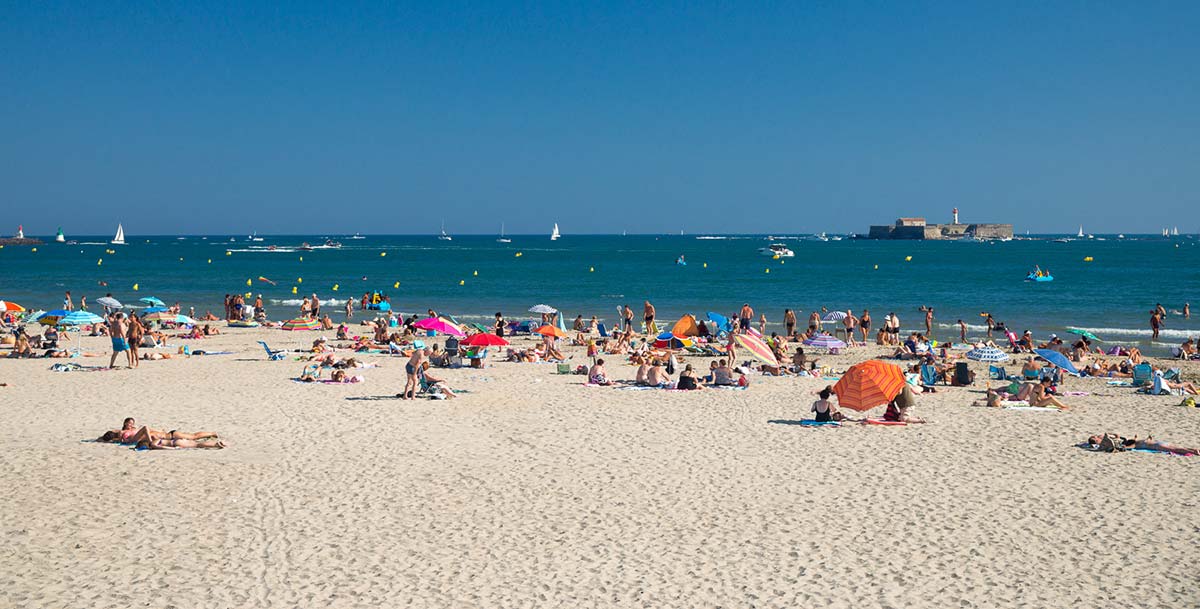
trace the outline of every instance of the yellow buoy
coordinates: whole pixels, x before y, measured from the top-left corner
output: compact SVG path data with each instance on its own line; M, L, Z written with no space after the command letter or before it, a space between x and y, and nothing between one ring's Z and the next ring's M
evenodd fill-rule
M210 264L212 263L212 261L210 257L208 260L207 258L207 263Z
M37 252L39 250L35 247L33 247L31 251L33 252Z
M774 260L779 260L780 258L781 257L777 254L772 256Z
M251 298L252 296L252 292L247 292L243 295L247 298Z
M139 289L139 284L135 283L132 287L133 291L138 291Z
M768 268L764 269L765 273L769 274L770 273L770 269Z
M383 257L385 257L387 255L386 252L380 252L380 256Z
M400 282L398 281L396 282L395 282L393 287L397 289L400 287Z
M185 260L183 259L185 258L181 257L179 259L181 262Z
M473 273L473 276L478 276L478 272L476 269Z
M293 286L291 290L292 295L293 294L297 294L297 290L298 291L296 286Z
M460 280L459 285L461 286L465 285L465 280Z
M703 268L707 268L707 264L706 262L702 264Z
M333 291L338 291L339 287L339 284L335 284L332 288Z
M303 281L302 277L298 277L297 282L298 283L302 283Z
M910 255L908 257L907 255L905 259L906 261L910 261L912 260L912 256Z
M252 279L248 278L246 281L246 285L248 286L252 286Z
M232 254L232 252L230 251L226 251L226 256L231 256Z
M782 259L779 261L782 266L783 263L784 265L786 261Z
M97 264L98 266L102 265L103 260L102 259L98 259Z
M878 264L875 264L874 266L874 270L878 270L879 267Z
M300 262L303 262L303 256L300 256L299 259Z
M594 267L589 267L589 272L594 272Z
M1083 258L1084 262L1091 262L1093 261L1093 257L1090 256Z

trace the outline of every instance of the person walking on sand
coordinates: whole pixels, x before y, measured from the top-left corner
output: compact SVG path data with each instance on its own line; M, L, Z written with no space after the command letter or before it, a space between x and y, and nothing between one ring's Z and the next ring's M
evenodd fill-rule
M1159 336L1162 321L1159 310L1156 308L1151 311L1150 324L1152 332L1152 340L1157 340Z
M141 322L136 315L131 314L129 318L128 330L126 335L128 347L128 356L130 367L136 369L139 365L139 355L138 351L145 329Z
M632 331L632 323L634 315L632 309L628 304L624 306L623 314L624 328L626 332Z
M845 329L846 341L849 345L853 345L855 330L860 322L859 318L855 317L851 309L846 310L846 316L842 321Z
M932 337L932 327L934 316L934 311L933 307L926 307L925 312L925 317L926 337Z
M347 320L351 319L353 316L353 299L347 299L345 306L345 316Z
M71 293L69 290L65 292L63 308L67 311L73 311L74 308Z
M751 328L751 322L753 318L754 312L748 303L744 303L739 312L738 319L739 317L739 328L740 332L745 332Z
M649 334L654 332L654 321L656 313L655 307L647 299L644 303L644 320L646 333Z
M419 380L418 376L423 370L423 366L426 355L425 349L415 349L411 357L405 365L406 377L406 382L403 393L400 394L401 399L415 399L416 393L419 388Z
M786 336L790 338L795 335L795 329L797 322L796 314L790 309L785 309L784 316L784 320L786 331Z
M87 297L85 296L81 296L80 301L80 310L83 311L87 311Z
M864 308L861 316L859 320L860 328L864 345L867 343L872 326L872 320L868 309Z
M320 309L321 303L314 292L311 296L311 303L310 308L312 315L313 319L320 319Z
M957 323L960 329L960 342L967 343L966 336L967 326L963 320L959 319Z
M109 369L114 368L118 355L124 352L128 352L129 347L126 339L127 327L123 313L118 312L109 316L108 322L109 336L111 337L112 353L110 360Z

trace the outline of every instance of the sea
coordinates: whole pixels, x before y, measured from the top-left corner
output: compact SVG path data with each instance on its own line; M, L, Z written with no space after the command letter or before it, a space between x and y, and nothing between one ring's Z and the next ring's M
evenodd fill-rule
M388 294L397 312L414 313L434 309L463 321L485 321L500 311L508 320L535 317L526 310L543 302L562 311L568 321L579 315L612 324L619 306L630 304L639 318L643 301L654 303L660 320L673 320L688 312L703 318L708 311L729 315L747 303L768 318L768 331L781 329L784 308L795 310L803 326L811 310L870 310L877 328L886 312L896 312L905 330L924 330L923 306L934 307L936 337L956 340L958 319L966 321L972 335L981 335L986 312L1019 332L1032 329L1038 341L1071 328L1086 329L1110 344L1133 344L1158 353L1200 334L1200 316L1183 319L1183 303L1200 303L1200 240L1193 236L1101 235L1061 242L1062 234L1007 241L928 241L820 240L808 235L566 235L554 242L546 235L508 235L512 243L498 243L496 236L454 236L451 242L432 236L271 235L255 241L246 236L127 236L127 245L111 245L106 237L73 237L74 243L56 243L49 237L38 247L7 246L0 250L0 297L33 309L60 308L65 290L90 302L109 293L125 304L139 305L139 298L153 296L201 315L208 310L220 315L225 293L261 294L273 319L293 318L301 297L316 294L340 322L344 300L377 291ZM1158 341L1150 342L1149 313L1159 302L1170 312ZM759 251L771 243L783 243L795 257L775 258ZM1050 283L1024 280L1036 264L1054 275ZM328 238L339 242L341 247L324 247Z

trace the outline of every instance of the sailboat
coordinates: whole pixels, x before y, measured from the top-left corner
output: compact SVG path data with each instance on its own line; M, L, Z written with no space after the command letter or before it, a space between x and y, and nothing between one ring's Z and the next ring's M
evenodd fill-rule
M126 243L122 224L119 222L116 233L114 237L110 242L111 244L122 245Z
M444 224L443 220L441 227L441 232L437 239L445 241L451 241L452 237L448 235L445 231Z
M1085 236L1081 225L1080 224L1077 235L1078 238L1082 238Z
M248 237L248 241L255 242L262 242L263 238L257 236L257 235L256 231L254 231L251 236Z
M505 237L504 223L502 223L501 231L499 237L496 241L499 243L511 243L511 239Z
M552 241L556 241L561 237L557 223L555 223L553 229L550 239Z
M1172 236L1179 236L1179 232L1177 226L1175 227L1173 227L1172 234Z
M361 240L366 238L359 233L357 232L352 236L347 238L349 239L356 240Z
M59 243L65 243L65 237L61 227L59 227L55 238L55 241Z

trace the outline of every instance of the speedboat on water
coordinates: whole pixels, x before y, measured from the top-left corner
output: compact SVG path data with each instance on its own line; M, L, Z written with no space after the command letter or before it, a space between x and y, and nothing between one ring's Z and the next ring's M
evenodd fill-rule
M314 247L308 243L307 242L303 242L297 249L301 251L313 251Z
M794 252L781 243L773 243L768 246L761 248L758 251L761 255L774 257L787 258L793 257L795 256Z
M324 243L323 247L336 249L342 247L342 244L339 242L331 239L327 239Z

